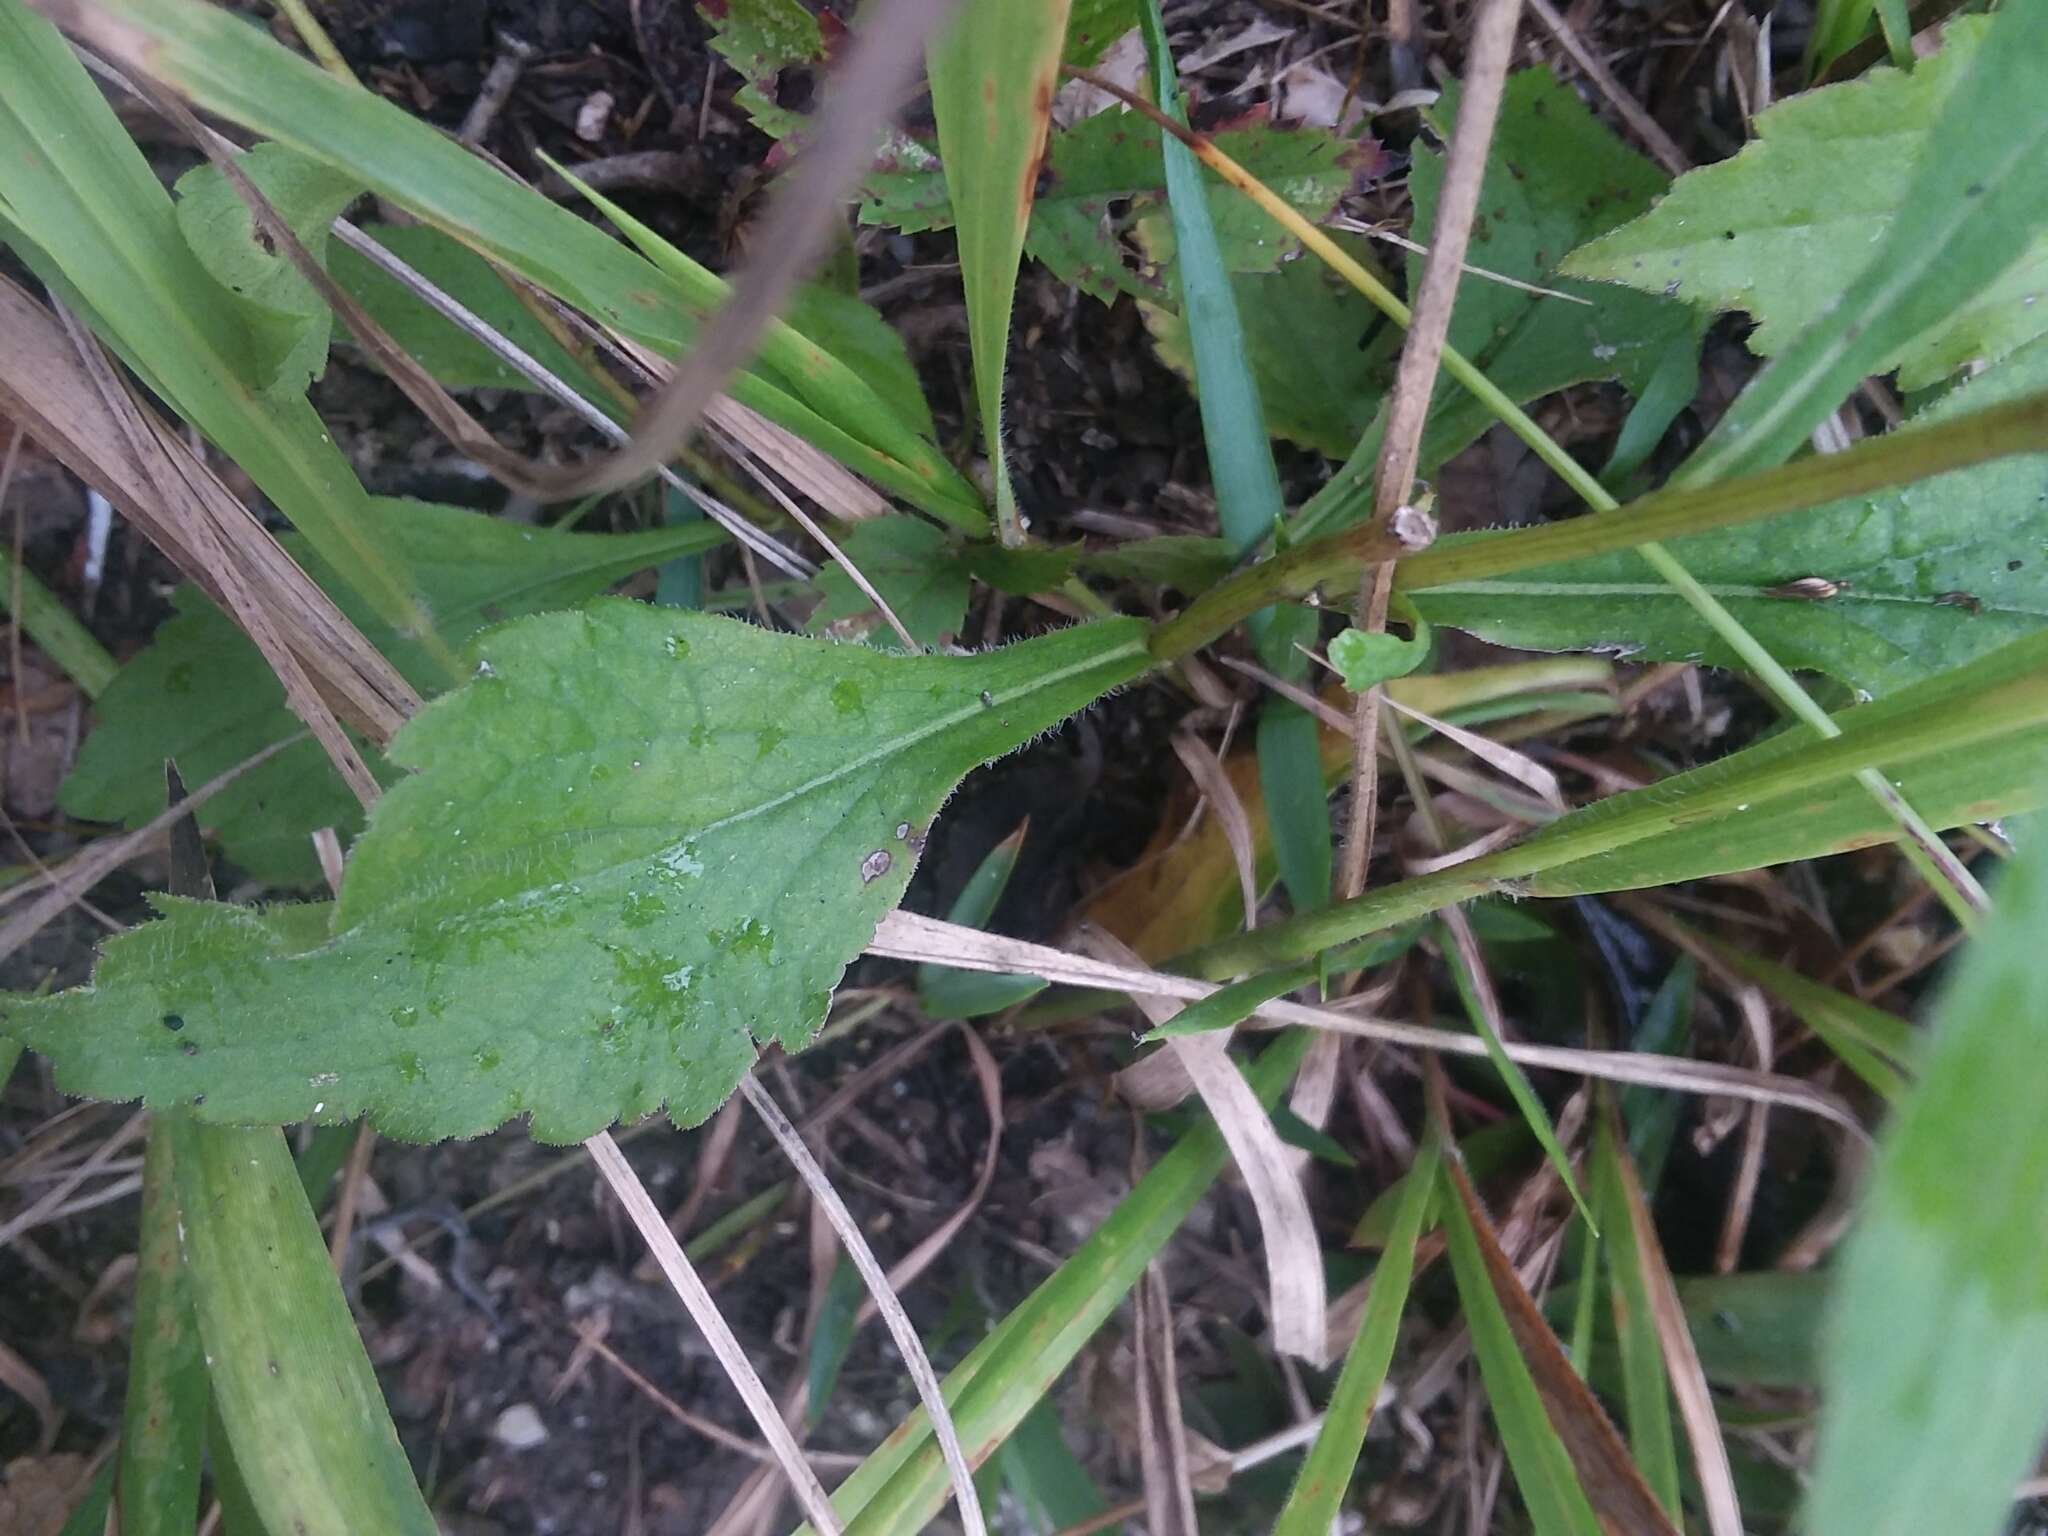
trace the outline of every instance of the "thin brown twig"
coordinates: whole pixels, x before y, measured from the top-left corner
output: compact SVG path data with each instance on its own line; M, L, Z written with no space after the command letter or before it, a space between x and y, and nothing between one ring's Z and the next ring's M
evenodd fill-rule
M1527 0L1529 8L1560 46L1627 123L1659 165L1675 178L1692 168L1687 155L1579 35L1566 18L1546 0Z
M1411 498L1425 425L1468 248L1519 19L1521 0L1489 0L1478 9L1468 50L1462 93L1422 278L1389 401L1375 476L1373 522L1386 528ZM1359 693L1354 705L1353 760L1350 825L1340 853L1338 899L1353 900L1363 891L1376 830L1379 766L1380 691L1376 686ZM1381 564L1361 574L1358 626L1372 634L1384 630L1393 584L1393 565Z

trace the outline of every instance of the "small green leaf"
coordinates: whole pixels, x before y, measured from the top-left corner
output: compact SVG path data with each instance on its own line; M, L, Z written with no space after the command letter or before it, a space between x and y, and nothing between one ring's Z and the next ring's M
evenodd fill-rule
M188 585L174 594L180 612L160 628L151 645L125 666L99 700L98 722L61 790L62 802L71 815L138 826L164 808L162 762L174 759L195 786L302 729L267 662L235 624ZM638 569L719 543L721 535L704 523L626 535L592 535L531 528L452 507L380 498L369 503L358 526L376 547L401 557L443 642L453 650L489 624L536 611L582 603ZM278 885L314 884L321 873L307 836L329 825L347 840L361 824L361 808L315 743L306 740L241 777L205 808L228 854L252 874ZM283 544L402 673L423 691L435 691L443 676L417 637L403 637L369 611L293 534Z
M108 943L90 988L10 1005L5 1030L51 1056L69 1091L189 1106L207 1121L269 1124L370 1114L382 1131L416 1141L475 1134L524 1113L538 1139L569 1141L664 1106L679 1123L696 1123L722 1103L762 1041L808 1044L842 972L904 892L929 823L962 777L1148 669L1144 624L1105 620L973 657L903 657L765 632L731 620L615 600L500 626L474 645L475 679L423 711L393 742L391 760L415 772L386 793L352 854L338 906L251 910L163 898L164 918Z
M244 315L257 349L250 381L258 390L284 398L300 395L324 371L332 318L325 302L255 225L252 214L223 174L211 164L195 168L177 182L176 220L187 242L214 278L244 301ZM364 190L358 181L280 145L266 142L236 157L240 166L316 260L324 259L330 223Z
M1040 993L1048 984L1041 978L1026 975L980 972L926 962L917 969L917 985L920 1007L933 1020L975 1018L1003 1010ZM946 915L949 922L972 928L985 928L1014 872L1028 826L1028 820L994 846L977 867Z
M1355 693L1363 693L1391 679L1412 673L1426 658L1430 646L1425 625L1423 631L1410 639L1386 632L1370 632L1348 628L1332 639L1328 646L1328 659L1341 675L1346 687Z
M756 125L775 139L785 139L802 127L803 115L782 108L777 102L777 77L785 67L821 63L827 52L819 21L800 0L718 0L697 5L698 12L711 27L710 45L745 82L734 98Z
M1847 282L1868 264L1899 213L1909 211L1908 190L1938 118L1955 99L1992 25L1986 17L1961 17L1944 29L1942 51L1907 71L1880 67L1859 80L1800 93L1756 116L1752 141L1734 157L1683 176L1653 212L1575 251L1565 266L1574 276L1607 279L1653 293L1674 294L1710 311L1741 309L1758 319L1749 343L1758 354L1771 357L1838 303ZM1955 293L1952 313L1861 371L1878 374L1898 368L1903 389L1926 388L1970 361L1989 361L2048 330L2048 309L2034 302L2048 287L2048 236L2035 238L2019 261L1982 287ZM2006 128L2002 116L1998 135L1978 145L1978 159L1990 161Z
M840 542L846 557L867 577L919 644L933 648L956 637L965 618L970 588L968 569L943 532L924 520L904 515L886 515L859 523ZM900 639L882 623L868 599L836 562L819 573L819 586L825 597L808 621L812 630L865 615L874 618L869 641L885 649L900 649Z
M1824 1351L1822 1424L1806 1527L1818 1536L1878 1536L1934 1530L1984 1536L2007 1528L2015 1484L2034 1466L2048 1421L2048 1231L2048 1115L2043 1115L2035 1065L2048 1049L2048 972L2041 963L2041 936L2048 923L2048 827L2038 818L2019 830L2021 851L1996 887L1995 915L1965 955L1936 1008L1920 1078L1884 1138L1859 1225L1841 1259Z

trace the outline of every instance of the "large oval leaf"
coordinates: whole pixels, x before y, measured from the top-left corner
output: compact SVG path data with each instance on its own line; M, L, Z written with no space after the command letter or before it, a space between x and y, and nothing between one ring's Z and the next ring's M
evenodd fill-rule
M164 918L108 943L92 987L11 1006L4 1029L50 1056L67 1092L192 1106L202 1119L244 1124L370 1116L386 1134L422 1140L474 1134L526 1113L538 1138L564 1142L660 1107L691 1124L717 1108L753 1059L753 1040L807 1044L843 969L902 895L931 820L962 776L1146 670L1145 626L1127 619L1083 626L975 657L901 657L766 632L732 620L612 601L504 625L477 642L477 677L426 710L393 741L392 759L416 772L387 795L353 854L337 908L248 909L163 898Z

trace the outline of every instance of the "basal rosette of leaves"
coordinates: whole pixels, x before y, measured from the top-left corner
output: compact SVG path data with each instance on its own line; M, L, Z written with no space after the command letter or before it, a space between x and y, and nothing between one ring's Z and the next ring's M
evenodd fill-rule
M10 999L0 1027L49 1057L66 1092L174 1106L219 1123L339 1122L366 1113L385 1134L418 1141L476 1134L523 1114L540 1140L566 1142L663 1107L680 1124L696 1123L721 1104L753 1059L755 1041L808 1044L842 972L904 893L930 822L967 771L1028 741L1150 666L1142 622L1110 619L970 657L904 657L768 632L731 620L607 599L585 610L532 617L489 631L473 645L474 679L424 710L393 742L391 759L412 773L385 796L353 852L338 903L257 910L159 897L160 919L108 942L91 985L45 999Z

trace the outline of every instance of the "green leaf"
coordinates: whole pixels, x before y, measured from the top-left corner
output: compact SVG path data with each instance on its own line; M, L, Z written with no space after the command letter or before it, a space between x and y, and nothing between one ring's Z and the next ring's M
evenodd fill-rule
M1060 1532L1106 1513L1110 1505L1066 1442L1058 1416L1049 1402L1041 1401L1027 1413L1000 1449L997 1459L1006 1485L1036 1523L1030 1527L1034 1532Z
M1800 93L1756 116L1753 139L1734 158L1687 173L1651 213L1573 253L1566 268L1576 276L1607 279L1655 293L1674 293L1709 311L1740 309L1757 318L1749 343L1760 355L1773 356L1839 302L1846 280L1863 270L1901 213L1911 213L1909 189L1927 151L1934 122L1964 91L1986 89L1963 85L1990 29L1988 18L1965 16L1945 28L1942 50L1908 71L1880 67L1859 80ZM1866 374L1899 370L1901 388L1924 389L1970 361L1989 361L2048 330L2048 311L2033 302L2048 288L2048 237L2036 236L2021 259L1980 287L1952 289L1946 317L1875 359ZM1986 163L2017 128L2007 107L2027 97L1999 95L1994 141L1978 145L1972 159Z
M1592 1187L1601 1216L1611 1308L1622 1372L1630 1448L1636 1462L1661 1505L1676 1518L1680 1511L1678 1458L1664 1358L1652 1310L1644 1253L1635 1238L1618 1159L1629 1154L1617 1145L1609 1115L1595 1116ZM1590 1287L1590 1267L1581 1273L1581 1284Z
M1876 695L1985 654L2048 623L2048 501L2042 497L2043 457L2028 455L1997 459L1899 488L1833 501L1787 517L1671 540L1667 548L1786 665L1820 670ZM1688 603L1647 571L1632 552L1625 551L1410 593L1426 617L1505 645L1538 650L1617 649L1646 660L1701 659L1726 666L1735 660ZM2048 386L2048 342L2042 340L1916 415L1914 426L1944 424ZM1446 548L1514 536L1483 532L1443 540Z
M1571 248L1643 211L1667 184L1663 173L1617 138L1570 89L1542 68L1516 73L1507 82L1467 259L1468 266L1572 296L1562 299L1493 281L1477 271L1462 279L1448 341L1516 402L1530 401L1574 383L1614 378L1640 400L1659 371L1696 352L1697 323L1682 304L1560 277L1558 268ZM1492 412L1459 384L1445 377L1437 386L1425 431L1420 468L1428 473L1493 425ZM1368 502L1380 431L1376 421L1336 477L1304 507L1295 535L1302 538L1353 519ZM1444 172L1444 154L1418 148L1411 177L1418 228L1432 220ZM1377 324L1377 311L1354 292L1332 316L1330 331L1345 338L1363 335ZM1430 115L1442 126L1453 120L1453 102L1447 98ZM1419 284L1424 257L1409 257L1409 291ZM1388 345L1383 366L1390 383L1397 347ZM1666 402L1672 415L1690 394Z
M255 225L252 213L220 170L208 163L189 172L177 182L176 217L187 243L216 280L245 301L243 313L257 351L249 383L261 392L283 398L300 395L324 371L332 318L325 302ZM357 180L277 144L261 144L236 157L242 171L268 199L310 254L324 264L330 224L364 190Z
M1383 1254L1373 1277L1360 1328L1348 1352L1317 1437L1303 1463L1291 1493L1274 1526L1275 1536L1323 1536L1335 1527L1344 1492L1350 1483L1377 1399L1386 1377L1413 1276L1417 1244L1436 1183L1441 1143L1433 1136L1426 1138L1404 1180Z
M1171 226L1156 214L1167 193L1160 133L1147 119L1114 107L1050 135L1041 187L1033 203L1024 249L1061 279L1108 303L1124 292L1159 304L1173 301L1173 292L1158 267L1171 256ZM1327 218L1353 183L1356 153L1331 133L1259 123L1214 134L1217 146L1277 189L1313 221ZM955 219L943 176L912 153L895 167L869 177L860 222L892 226L911 232L949 227ZM1201 172L1226 267L1233 272L1272 272L1301 248L1206 168ZM1122 238L1149 211L1156 217L1144 230L1149 260L1138 268L1128 264Z
M393 741L391 760L415 772L386 794L353 851L337 908L244 909L163 899L164 918L107 944L91 988L12 1005L5 1029L51 1056L69 1092L191 1106L204 1119L238 1124L345 1119L367 1112L385 1133L417 1141L475 1134L524 1113L538 1139L569 1142L665 1105L679 1124L700 1121L723 1101L763 1040L798 1048L813 1037L841 973L903 893L929 823L963 775L1146 671L1145 626L1129 619L1085 625L975 657L902 657L764 632L731 620L615 600L500 626L474 644L475 680L427 708Z
M1120 38L1139 25L1139 0L1073 0L1070 9L1062 60L1068 66L1091 68Z
M878 591L919 644L933 648L956 637L966 616L970 585L968 569L943 532L926 521L906 515L886 515L858 523L841 541L842 551ZM887 649L901 649L900 639L881 622L871 603L836 562L819 572L818 585L825 596L809 620L811 630L866 615L873 617L870 642Z
M240 1129L204 1126L170 1115L182 1247L213 1391L238 1470L268 1529L324 1536L377 1530L399 1536L433 1536L438 1529L419 1492L282 1134L275 1126Z
M1920 1081L1886 1132L1859 1224L1840 1262L1829 1329L1824 1332L1823 1416L1806 1528L1820 1536L1941 1530L1963 1536L2006 1529L2014 1485L2034 1465L2048 1422L2048 1233L2048 1130L2032 1065L2048 1050L2048 973L2041 965L2041 936L2048 923L2048 828L2038 819L2019 829L2021 850L1996 888L1995 914L1963 958L1935 1009Z
M968 0L928 47L928 75L945 182L955 216L978 410L995 486L998 529L1004 543L1020 542L1021 525L1010 482L1002 414L1006 361L1018 269L1044 152L1066 26L1068 0Z
M785 139L801 129L803 117L779 106L776 95L777 76L786 67L819 63L827 56L824 37L818 20L800 0L710 0L696 7L711 29L710 47L728 62L745 83L734 97L754 124L775 139Z
M1328 659L1341 675L1346 687L1355 693L1361 693L1392 679L1412 673L1427 657L1430 643L1425 625L1423 632L1409 638L1386 632L1368 632L1349 627L1332 639L1327 648Z
M174 594L180 612L159 629L151 645L123 668L98 701L98 719L60 793L67 812L85 819L139 825L164 809L162 762L175 759L192 784L202 783L268 746L302 732L274 675L242 630L189 585ZM414 596L434 618L437 634L451 651L490 623L537 611L580 604L637 570L719 542L717 531L700 524L625 535L595 535L531 528L451 507L381 498L368 503L359 527L379 548L399 556L418 583ZM303 741L238 779L205 810L227 853L250 873L278 886L311 884L321 877L308 834L327 825L347 840L361 824L361 808L314 742ZM401 635L377 618L293 535L283 543L414 686L433 692L443 677L419 640Z
M336 243L327 257L330 274L434 377L450 388L532 389L527 378L354 250ZM562 379L579 384L586 376L582 364L547 331L485 260L449 236L428 225L365 224L361 230L434 283ZM606 397L591 391L601 405Z

